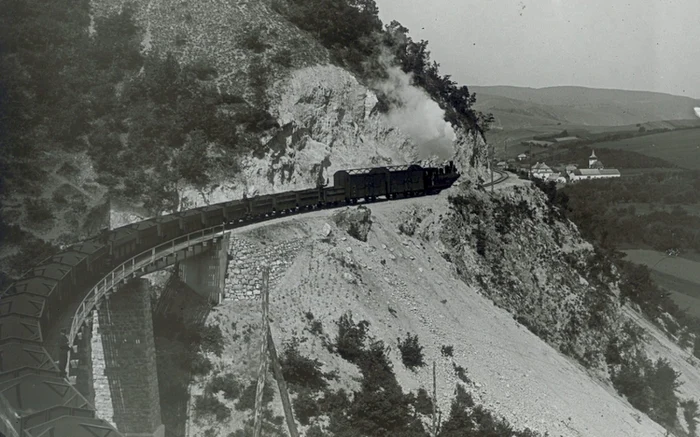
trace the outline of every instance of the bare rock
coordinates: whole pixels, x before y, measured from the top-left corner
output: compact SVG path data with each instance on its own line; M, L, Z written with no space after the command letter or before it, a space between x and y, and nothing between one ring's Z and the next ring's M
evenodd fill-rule
M333 219L338 227L346 232L355 239L365 242L367 241L367 236L371 228L371 211L364 206L359 206L356 208L346 208L333 214Z

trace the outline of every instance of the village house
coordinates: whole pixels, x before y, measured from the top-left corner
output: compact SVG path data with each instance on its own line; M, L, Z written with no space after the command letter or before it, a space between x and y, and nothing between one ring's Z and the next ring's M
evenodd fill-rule
M550 167L543 162L538 162L530 168L530 172L531 176L540 179L545 180L551 176L554 172Z
M616 169L605 169L601 161L596 157L594 150L589 158L589 169L574 169L570 171L567 168L567 175L570 181L574 182L582 180L603 179L620 177L620 172Z

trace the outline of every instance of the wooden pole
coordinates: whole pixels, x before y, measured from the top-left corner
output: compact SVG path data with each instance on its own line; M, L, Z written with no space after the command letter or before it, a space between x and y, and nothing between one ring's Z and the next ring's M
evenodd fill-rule
M436 385L436 375L435 360L433 363L433 406L432 429L432 433L433 437L437 437L437 408Z
M283 376L281 367L279 362L271 332L268 324L268 332L267 330L270 358L273 371L278 384L281 399L290 437L297 437L299 436L296 425L286 383Z
M260 353L260 365L258 371L258 378L256 392L254 422L254 437L261 437L263 400L263 393L266 375L268 370L268 359L269 317L268 319L269 295L268 285L269 279L269 267L263 268L262 295L262 337Z

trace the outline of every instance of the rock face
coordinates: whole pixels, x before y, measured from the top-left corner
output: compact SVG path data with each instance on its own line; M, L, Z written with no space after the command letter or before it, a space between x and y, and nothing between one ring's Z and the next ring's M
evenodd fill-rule
M499 192L493 198L481 190L455 189L450 199L452 212L437 225L445 257L453 262L460 277L467 283L479 287L499 306L511 312L516 320L549 342L587 366L596 367L604 361L602 355L610 328L619 317L619 306L615 287L603 282L596 273L595 254L591 245L582 239L572 223L561 219L546 203L543 193L533 187L519 186Z
M371 210L364 206L360 206L356 208L347 208L333 214L333 219L338 228L342 229L355 239L365 242L367 241L367 236L371 228L372 223L371 216Z

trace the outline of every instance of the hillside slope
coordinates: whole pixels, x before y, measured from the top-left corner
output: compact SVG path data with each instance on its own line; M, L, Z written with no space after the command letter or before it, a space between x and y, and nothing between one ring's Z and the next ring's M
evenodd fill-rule
M240 274L240 268L263 254L272 265L273 279L270 295L270 320L279 355L296 338L299 353L320 360L323 372L338 372L330 384L331 389L358 390L361 377L357 368L327 348L338 332L336 324L341 315L351 312L354 321L367 320L370 338L384 341L398 380L405 393L433 387L430 365L413 372L404 366L394 338L417 334L428 364L436 363L438 404L445 420L457 385L464 387L477 403L505 418L518 429L528 428L555 436L620 436L639 437L664 435L664 430L620 398L602 375L591 373L513 320L516 314L527 315L529 304L510 313L493 304L492 298L504 307L516 290L504 287L498 292L469 284L461 263L446 261L478 256L465 240L464 249L456 252L441 241L454 232L447 218L460 214L449 206L448 196L461 188L455 188L439 196L370 205L372 224L365 243L340 230L326 211L287 219L272 225L234 231L232 275ZM571 256L584 256L591 248L570 230L539 228L536 239L519 238L516 245L507 245L512 266L503 275L523 279L530 275L526 266L532 266L535 275L545 282L517 300L532 301L542 289L551 294L551 308L542 313L540 323L557 336L557 324L547 322L550 311L561 311L557 319L571 316L570 307L557 300L576 302L576 288L585 289L585 281L573 272L562 270L536 254L548 252L556 239L563 238ZM255 378L259 356L259 301L231 299L215 309L208 321L221 327L226 343L221 357L208 354L214 365L214 373L198 379L191 392L195 399L215 376L233 373L240 382ZM239 403L219 395L219 399L232 410L231 418L219 422L212 416L191 414L189 426L192 433L207 431L216 436L237 430L252 414L235 408ZM687 390L697 390L697 367L682 370L695 373L687 381ZM275 383L268 377L277 393L271 405L274 415L282 414ZM276 247L296 246L295 250L280 256L273 255ZM488 270L473 258L474 268L484 275ZM327 418L320 417L310 423L328 426ZM512 196L513 188L509 187L502 196ZM448 355L444 351L448 345L454 348Z
M470 88L481 97L478 104L484 109L503 110L513 109L516 113L519 109L517 105L530 104L556 116L548 117L554 121L566 121L583 125L603 125L614 126L660 120L694 119L693 107L698 105L698 100L687 97L651 92L600 89L579 87L551 87L538 89L504 86L482 87L475 86Z

